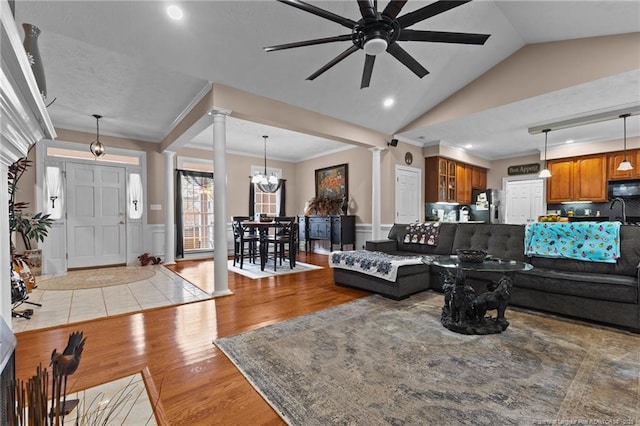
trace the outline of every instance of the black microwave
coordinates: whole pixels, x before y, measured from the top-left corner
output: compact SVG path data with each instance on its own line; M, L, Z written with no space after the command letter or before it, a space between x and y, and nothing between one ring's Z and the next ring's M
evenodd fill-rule
M611 199L618 197L621 198L640 198L640 180L630 180L626 181L608 181L608 198Z

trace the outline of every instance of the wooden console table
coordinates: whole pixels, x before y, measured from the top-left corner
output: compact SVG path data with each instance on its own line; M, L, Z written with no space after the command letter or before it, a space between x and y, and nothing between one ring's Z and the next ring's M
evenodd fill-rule
M310 251L312 241L317 240L321 240L330 241L330 250L333 250L333 245L340 244L340 250L344 250L344 245L352 245L355 250L355 215L317 215L305 216L298 216L299 230L299 240L305 242L305 251Z

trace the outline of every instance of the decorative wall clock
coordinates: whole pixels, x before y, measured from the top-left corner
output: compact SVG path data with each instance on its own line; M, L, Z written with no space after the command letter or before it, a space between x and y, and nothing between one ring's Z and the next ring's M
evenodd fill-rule
M413 155L409 152L408 151L405 155L404 159L406 164L409 165L411 165L413 161Z

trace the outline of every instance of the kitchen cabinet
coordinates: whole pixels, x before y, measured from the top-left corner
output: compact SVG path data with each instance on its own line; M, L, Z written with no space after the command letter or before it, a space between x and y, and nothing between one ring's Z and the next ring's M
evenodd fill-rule
M607 153L608 170L607 175L607 180L620 180L640 178L640 149L636 150L627 150L626 156L634 168L632 170L624 171L618 171L617 168L624 159L625 155L623 151Z
M462 163L456 163L456 199L458 203L465 204L470 204L471 202L472 181L473 167Z
M425 202L456 202L456 161L438 157L427 157L425 160Z
M584 156L547 161L547 166L552 175L547 181L547 203L555 203L571 201L585 201L602 202L607 200L606 174L607 168L607 158L605 154Z
M425 160L425 202L458 202L463 204L467 204L471 203L471 195L472 189L486 189L486 183L487 173L486 169L455 161L440 157L427 157Z
M479 189L483 190L487 189L487 170L483 168L475 166L472 166L471 171L471 189Z

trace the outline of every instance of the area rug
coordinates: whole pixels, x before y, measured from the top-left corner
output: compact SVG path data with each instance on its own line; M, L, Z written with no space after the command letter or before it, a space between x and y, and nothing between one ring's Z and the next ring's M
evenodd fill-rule
M367 425L484 424L488 425L571 424L582 421L586 424L636 424L640 417L640 336L531 313L508 310L506 315L511 324L503 334L475 336L457 334L442 327L440 320L442 295L426 291L399 302L374 295L315 313L238 335L218 339L214 342L231 360L272 407L291 425Z
M42 290L72 290L96 288L127 284L144 280L150 278L155 275L155 271L151 268L145 267L121 267L115 267L85 270L71 271L63 275L43 279L37 278L37 287Z
M245 261L242 269L238 268L240 263L236 262L236 267L233 266L233 260L228 260L228 270L253 279L257 279L303 272L320 269L324 269L322 267L297 261L294 269L290 268L288 262L284 261L282 265L278 265L276 270L273 269L273 261L266 265L264 271L261 271L259 263L255 264Z

